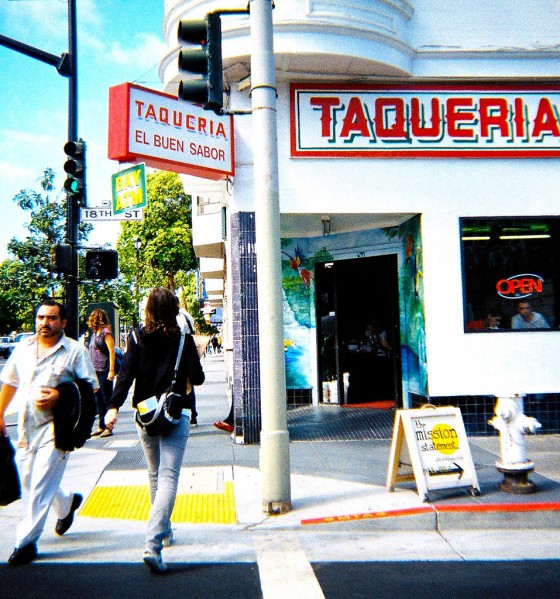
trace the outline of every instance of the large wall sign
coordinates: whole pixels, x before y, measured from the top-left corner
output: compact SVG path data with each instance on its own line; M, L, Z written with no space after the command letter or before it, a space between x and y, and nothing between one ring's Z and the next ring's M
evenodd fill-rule
M109 88L109 133L108 158L124 162L142 162L151 167L217 180L234 174L233 151L233 121L231 116L218 116L192 104L178 101L176 97L128 83Z
M365 157L380 158L403 157L522 157L560 157L560 85L543 85L539 86L474 84L438 85L434 84L318 85L293 83L291 87L291 155L295 157Z

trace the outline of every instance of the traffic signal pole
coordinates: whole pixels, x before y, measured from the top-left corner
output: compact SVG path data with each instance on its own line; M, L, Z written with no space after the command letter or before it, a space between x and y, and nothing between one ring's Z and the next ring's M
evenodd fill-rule
M264 513L273 514L285 513L291 509L289 435L287 427L287 416L285 362L283 339L283 307L280 235L280 221L277 138L275 69L273 45L272 0L250 0L250 15L252 46L251 65L251 80L255 215L257 263L261 405L262 424L260 440L260 467L262 486L262 505Z
M78 263L78 252L80 209L78 198L75 194L67 194L66 242L72 247L72 258L71 271L66 277L66 306L68 317L66 328L66 333L70 338L78 339L79 330L78 321L79 276ZM68 0L68 48L70 72L68 94L68 141L78 141L78 90L77 53L77 33L76 0Z

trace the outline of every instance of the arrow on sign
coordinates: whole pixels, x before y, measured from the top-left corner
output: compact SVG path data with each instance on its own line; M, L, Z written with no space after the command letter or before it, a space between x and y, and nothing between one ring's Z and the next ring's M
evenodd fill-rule
M428 473L430 477L455 474L459 474L458 479L462 478L464 471L462 467L455 463L453 463L454 468L449 469L444 471L434 470L429 470Z

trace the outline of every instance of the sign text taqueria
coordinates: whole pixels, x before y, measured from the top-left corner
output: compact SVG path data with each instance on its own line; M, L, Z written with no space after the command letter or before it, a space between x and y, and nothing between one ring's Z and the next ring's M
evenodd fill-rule
M291 84L291 156L421 157L440 156L485 157L560 157L560 86L528 87L521 89L510 86L445 86L425 85L417 87L391 87L387 85L344 86Z

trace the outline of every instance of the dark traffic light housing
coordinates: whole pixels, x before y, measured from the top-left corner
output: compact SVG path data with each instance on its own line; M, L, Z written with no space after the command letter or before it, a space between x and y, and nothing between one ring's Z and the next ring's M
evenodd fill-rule
M205 110L213 110L217 114L221 114L223 103L222 41L221 30L221 19L219 14L209 12L203 20L180 20L178 27L178 37L179 43L186 43L191 45L180 50L178 57L178 67L180 72L190 75L180 80L178 94L179 99L202 104Z
M61 274L72 274L73 258L73 250L71 245L67 243L61 243L53 246L51 257L51 261L54 272Z
M104 280L113 279L118 277L118 253L114 250L91 250L86 252L86 268L86 278L96 280Z
M67 160L64 164L64 171L68 174L63 186L69 197L76 200L79 206L86 206L86 186L85 177L86 165L85 161L86 151L86 143L81 139L77 141L68 141L64 146L64 151L67 156Z

